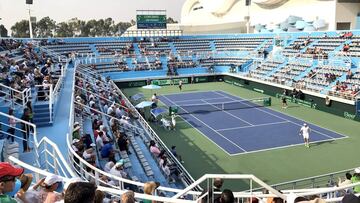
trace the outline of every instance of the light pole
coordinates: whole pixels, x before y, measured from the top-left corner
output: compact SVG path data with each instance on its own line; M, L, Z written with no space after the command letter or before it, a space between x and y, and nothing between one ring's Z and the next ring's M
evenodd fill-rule
M29 17L29 28L30 36L31 40L33 38L33 34L32 30L33 32L32 28L31 15L30 3L29 5L28 3L29 7L28 9Z

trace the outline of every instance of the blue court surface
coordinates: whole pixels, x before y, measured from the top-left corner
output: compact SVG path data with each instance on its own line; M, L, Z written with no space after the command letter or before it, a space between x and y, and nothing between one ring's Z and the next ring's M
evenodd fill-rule
M208 91L206 92L199 92L172 94L159 96L160 101L168 106L186 106L179 109L181 111L190 111L186 114L180 114L183 119L231 156L240 154L249 153L287 147L303 144L303 138L299 134L300 129L303 125L304 121L298 119L270 109L265 107L250 108L253 106L250 102L222 91ZM312 124L308 123L311 130L310 137L311 143L331 141L348 137ZM206 108L198 105L199 111L193 110L197 107L185 107L188 105L194 105L203 104L203 106L213 105L217 108L215 104L222 102L236 102L241 103L249 108L229 108L229 110L217 111L204 111L200 108Z

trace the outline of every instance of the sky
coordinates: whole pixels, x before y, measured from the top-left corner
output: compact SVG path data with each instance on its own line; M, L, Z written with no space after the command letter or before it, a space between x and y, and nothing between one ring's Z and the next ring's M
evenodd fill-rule
M111 17L115 22L128 21L136 18L136 10L149 10L153 9L158 10L167 10L167 16L179 20L182 6L186 0L33 0L33 4L31 7L31 14L39 20L44 17L48 16L57 22L62 22L70 19L76 17L82 20L97 19ZM22 19L28 19L28 5L25 4L25 0L0 0L0 24L2 24L11 32L10 27Z

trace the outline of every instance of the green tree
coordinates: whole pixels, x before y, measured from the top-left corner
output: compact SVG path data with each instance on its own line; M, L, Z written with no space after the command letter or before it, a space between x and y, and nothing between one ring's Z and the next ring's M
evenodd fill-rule
M3 37L7 37L8 35L8 31L5 27L4 25L0 25L0 36Z
M132 19L131 19L130 23L132 26L136 24L136 21Z
M65 22L60 22L62 23L57 24L56 29L56 37L73 37L74 35L74 31L69 24Z
M53 37L55 32L56 26L56 22L49 17L45 17L36 23L36 27L35 34L36 32L36 37L41 38Z
M125 32L128 28L132 26L131 23L127 22L120 22L116 24L115 24L112 29L113 29L112 31L113 35L120 35Z
M86 22L81 20L77 18L74 18L69 21L69 25L74 32L75 37L76 37L86 36L84 37L88 36L83 34L83 29L86 23Z
M86 31L88 31L87 36L90 37L95 37L97 33L96 27L97 25L97 21L93 19L91 20L89 20L86 24Z
M103 36L110 36L114 34L112 31L113 30L112 27L114 26L114 22L112 18L108 17L110 18L106 18L104 21L103 28L102 27L103 32Z
M167 23L172 24L177 23L179 22L175 20L171 17L168 17L167 19Z
M12 37L25 38L29 37L29 24L28 20L22 20L18 22L17 22L11 27L12 33ZM34 30L34 25L33 28Z

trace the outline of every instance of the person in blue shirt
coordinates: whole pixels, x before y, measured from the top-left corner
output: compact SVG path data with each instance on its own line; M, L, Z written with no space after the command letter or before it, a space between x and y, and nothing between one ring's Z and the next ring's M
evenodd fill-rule
M111 143L108 143L104 144L104 145L101 150L101 157L104 158L108 158L111 153L114 153L113 147Z

